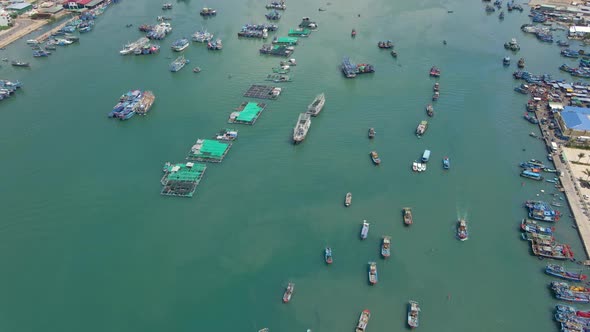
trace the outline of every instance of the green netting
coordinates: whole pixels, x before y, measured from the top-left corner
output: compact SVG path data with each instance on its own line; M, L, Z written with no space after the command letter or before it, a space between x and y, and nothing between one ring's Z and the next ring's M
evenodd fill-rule
M203 140L203 142L199 152L197 153L191 153L193 156L198 157L210 158L221 159L229 148L230 144L229 143L221 142L214 140Z
M290 29L288 34L291 35L310 35L308 34L312 31L311 30L307 29L297 30L299 29Z
M205 164L193 164L193 166L189 168L184 164L178 164L174 165L170 165L167 169L168 172L170 172L166 178L167 181L182 181L195 182L199 180L206 168ZM180 167L178 171L174 172L171 172L172 168L176 166Z
M248 103L244 108L239 114L236 119L239 121L243 121L248 122L254 121L261 111L263 109L255 103Z
M277 43L295 44L297 43L298 39L295 37L281 37L277 39Z

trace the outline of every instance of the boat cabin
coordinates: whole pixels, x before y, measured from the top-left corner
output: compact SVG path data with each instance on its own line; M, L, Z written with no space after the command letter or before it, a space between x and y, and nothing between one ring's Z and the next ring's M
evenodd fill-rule
M428 162L428 161L430 157L431 151L429 150L425 150L423 154L421 159L423 163L424 162Z

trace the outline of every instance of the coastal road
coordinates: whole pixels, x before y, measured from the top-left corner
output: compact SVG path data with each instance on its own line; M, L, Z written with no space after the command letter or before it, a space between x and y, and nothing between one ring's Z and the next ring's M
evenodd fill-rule
M36 30L49 22L46 20L39 20L23 19L19 18L14 21L14 25L12 28L0 32L0 48L5 47L11 43Z

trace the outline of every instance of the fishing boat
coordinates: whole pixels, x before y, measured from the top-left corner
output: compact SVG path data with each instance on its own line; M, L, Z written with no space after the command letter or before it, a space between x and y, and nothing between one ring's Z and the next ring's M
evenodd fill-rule
M210 50L220 50L223 48L222 41L222 40L218 38L216 41L209 41L207 44L207 48Z
M375 262L369 262L368 265L369 265L368 270L368 276L369 282L371 285L375 285L378 281L378 276L377 267Z
M569 245L554 243L549 244L533 239L531 242L531 248L534 255L540 257L540 259L544 258L548 258L560 260L574 260L574 254Z
M31 40L27 40L26 43L26 44L31 45L37 45L41 43L35 39L29 39Z
M332 264L333 260L332 255L332 251L330 247L326 247L325 250L324 257L325 255L325 262L328 264Z
M293 80L289 77L291 76L280 74L268 74L265 80L267 81L271 81L277 83L290 82Z
M185 65L190 62L189 60L184 58L185 57L181 55L172 62L169 66L169 70L172 72L177 72L183 68L184 68Z
M172 9L173 5L170 3L164 3L162 6L162 10L168 10Z
M503 60L503 65L505 66L509 66L511 61L510 57L504 57Z
M360 235L361 239L366 239L368 235L370 224L365 220L363 220L363 222Z
M36 50L34 51L33 52L33 57L48 57L51 53L51 52L40 50Z
M521 49L515 38L512 38L510 42L506 42L504 45L504 48L515 52Z
M436 92L438 92L440 87L439 86L439 82L436 82L433 87L433 91Z
M285 61L280 61L280 66L296 66L297 64L295 59L293 58L292 58Z
M386 41L379 41L378 44L378 48L383 49L389 49L393 48L393 45L392 41L388 40Z
M413 220L412 211L410 207L404 207L402 210L403 216L403 220L405 225L408 226L413 224Z
M352 199L352 194L349 192L348 192L345 197L345 203L344 203L346 207L349 207L351 205Z
M326 94L322 93L318 95L317 95L311 104L308 105L307 112L309 114L312 116L317 116L322 110L324 106L325 102L325 95Z
M435 92L434 93L432 99L432 101L437 101L439 99L440 95L441 94L437 91Z
M311 118L309 114L305 113L301 113L298 118L296 125L294 128L293 133L293 142L296 144L301 142L305 139L311 124Z
M269 329L267 328L262 328L264 329L261 329L257 332L269 332Z
M434 110L432 104L428 104L426 107L426 111L428 116L431 117L433 117L434 113Z
M181 38L173 42L171 48L173 51L180 52L186 49L189 45L189 39L185 38Z
M274 10L266 14L265 15L265 16L268 20L275 21L279 20L281 18L281 14L276 10Z
M545 235L543 234L531 233L526 232L521 234L521 238L524 240L533 242L533 241L538 244L543 244L550 245L555 242L555 238L551 235Z
M30 67L30 64L28 62L18 61L12 61L11 64L12 66L19 67Z
M562 266L554 264L548 264L546 267L545 272L550 275L564 279L579 282L583 281L587 279L587 275L585 275L580 272L579 273L568 271Z
M524 68L525 66L525 62L524 58L520 58L517 64L518 68Z
M371 151L370 156L372 160L375 165L379 165L381 161L381 160L376 151Z
M448 157L444 157L443 160L443 168L448 170L450 167L450 162Z
M393 56L391 57L397 58L397 54L398 55L396 51L394 50L393 50L389 53Z
M274 1L269 4L266 5L265 8L270 9L286 10L286 5L284 1L282 1L278 2Z
M355 29L352 29L351 33L351 37L355 38L353 37L355 37L357 33Z
M200 12L200 15L206 17L211 16L215 16L217 14L215 9L209 8L202 8Z
M201 72L201 68L199 67L194 67L193 70L194 73L199 73Z
M369 128L368 135L369 139L373 139L374 138L376 133L374 129L375 128L370 127L372 128Z
M391 237L387 236L384 236L382 240L381 251L381 255L385 258L389 257L390 255L390 245Z
M193 41L202 43L209 42L215 36L205 30L195 32L192 36L192 39Z
M361 313L355 332L365 332L367 325L371 315L370 311L367 309L366 309Z
M221 141L235 141L238 137L238 130L225 128L223 129L222 129L215 135L215 139Z
M420 309L419 304L415 301L409 301L407 317L407 321L408 325L412 328L417 328L419 325L419 317Z
M465 241L468 239L468 235L467 224L465 220L464 219L460 219L458 222L457 227L457 236L460 241Z
M501 11L499 15L499 19L502 20L504 19L504 11Z
M526 178L534 180L539 181L543 180L545 178L539 173L534 171L534 169L524 169L520 174L520 176Z
M521 230L528 233L534 233L548 235L552 235L554 231L554 227L547 227L539 225L536 221L532 220L524 219L522 219L521 224Z
M531 200L525 202L525 206L529 212L529 218L537 220L551 222L555 222L559 221L560 217L560 211L553 209L548 203L541 201L529 201Z
M291 299L294 289L294 283L289 282L287 287L284 293L283 298L283 303L288 303Z
M416 130L416 134L419 138L420 137L424 134L427 129L428 125L428 123L425 119L423 122L422 120L418 126L417 126Z
M434 67L431 67L429 74L432 77L440 77L441 71L437 67L433 66Z

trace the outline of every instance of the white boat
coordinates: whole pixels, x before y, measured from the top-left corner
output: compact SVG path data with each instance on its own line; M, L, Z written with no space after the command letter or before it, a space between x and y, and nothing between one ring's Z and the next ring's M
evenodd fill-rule
M265 27L262 32L262 37L263 39L267 39L268 37L268 31Z
M320 113L324 106L325 102L325 95L326 94L322 93L316 96L316 97L310 105L308 105L307 112L309 114L313 116L316 116ZM284 66L287 67L289 66Z
M305 138L310 127L311 123L311 118L309 114L305 113L301 113L298 118L297 124L296 125L293 131L293 140L295 144L302 142Z
M29 39L31 40L27 40L26 43L30 45L37 45L41 43L35 39Z
M415 160L415 162L413 162L412 166L412 170L415 172L419 171L418 170L418 164Z
M365 220L363 220L363 223L360 236L361 236L361 239L366 239L368 235L370 224Z

